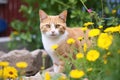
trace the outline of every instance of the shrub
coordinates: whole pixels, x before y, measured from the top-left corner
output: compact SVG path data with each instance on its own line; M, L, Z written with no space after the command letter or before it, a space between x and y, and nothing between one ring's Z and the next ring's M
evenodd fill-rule
M67 11L68 9L68 17L67 22L68 26L72 27L79 26L83 26L83 23L90 21L90 22L94 22L94 27L96 27L101 26L101 25L105 27L118 25L118 22L120 22L118 19L117 10L118 10L120 6L119 5L113 8L113 10L112 11L110 7L111 7L117 3L111 2L110 1L109 5L112 5L108 7L108 1L100 0L92 0L92 2L89 0L23 0L24 3L27 3L20 6L19 12L23 13L23 17L26 19L23 21L19 20L15 20L11 22L11 25L15 32L12 32L10 38L11 36L12 40L10 44L9 45L10 48L16 47L20 43L29 48L30 49L42 48L41 35L39 29L39 13L38 15L39 9L43 9L44 10L49 14L55 15L66 9ZM14 44L12 43L13 41L14 43ZM17 39L19 40L16 40Z

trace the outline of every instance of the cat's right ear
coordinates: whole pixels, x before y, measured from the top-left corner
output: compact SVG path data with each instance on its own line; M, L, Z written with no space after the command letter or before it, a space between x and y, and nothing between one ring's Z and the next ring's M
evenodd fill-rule
M40 21L41 21L47 18L48 16L43 10L39 10Z
M66 22L67 14L67 10L64 10L63 12L59 14L59 18L60 18L64 21Z

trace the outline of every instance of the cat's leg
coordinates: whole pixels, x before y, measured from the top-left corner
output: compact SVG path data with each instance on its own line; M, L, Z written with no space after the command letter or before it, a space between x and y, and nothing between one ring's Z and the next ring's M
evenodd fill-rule
M53 66L54 72L58 73L59 68L59 64L55 63L53 63Z
M53 64L54 72L58 73L62 73L64 70L64 62L62 61L57 62L60 64L55 63Z
M59 62L58 71L60 73L64 72L64 68L65 64L64 61L60 60Z

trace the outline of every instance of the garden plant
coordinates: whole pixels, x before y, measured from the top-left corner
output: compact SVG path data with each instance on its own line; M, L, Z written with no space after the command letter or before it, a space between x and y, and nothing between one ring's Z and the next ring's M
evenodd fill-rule
M10 37L17 43L20 41L21 42L28 46L28 45L32 45L30 49L42 48L41 37L40 37L38 13L39 9L44 9L49 13L57 13L63 9L67 9L68 11L68 19L67 24L70 26L81 26L85 34L87 29L90 29L90 32L88 33L89 37L92 41L92 46L90 47L84 43L82 49L77 49L73 47L75 40L71 38L67 40L67 44L71 46L71 48L74 52L75 58L73 58L71 54L69 54L69 58L59 57L64 60L66 61L65 64L65 68L64 72L65 76L58 74L51 76L49 72L44 72L44 63L42 69L40 67L40 69L44 75L42 80L120 80L120 75L119 77L120 71L120 45L120 32L119 15L117 12L118 7L119 9L119 5L113 8L115 9L111 10L104 4L107 4L107 0L92 0L94 2L91 2L91 0L61 0L62 1L56 0L50 0L52 1L46 0L36 0L36 2L32 0L26 0L24 1L28 3L27 5L22 5L19 12L23 12L27 22L23 22L18 20L13 21L11 24L12 26L15 30L16 31L12 33ZM0 65L2 68L0 74L1 79L8 78L13 79L18 78L16 77L22 78L20 74L18 74L16 70L12 69L11 70L8 74L9 75L5 75L3 74L7 71L5 69L7 68L8 64L7 62L1 62ZM51 45L51 49L55 50L60 46L56 44L52 46ZM21 67L17 65L16 66L22 68L20 67L25 68L27 64L23 62ZM78 40L81 41L83 40L83 37L78 37ZM41 4L37 6L37 2ZM19 41L15 39L19 37ZM9 47L12 44L10 43ZM23 72L24 74L24 69Z

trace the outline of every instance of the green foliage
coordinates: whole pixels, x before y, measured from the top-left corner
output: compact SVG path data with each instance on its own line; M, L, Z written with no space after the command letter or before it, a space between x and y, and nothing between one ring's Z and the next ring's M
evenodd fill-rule
M102 29L105 29L107 27L114 26L118 25L120 21L119 18L120 17L118 14L117 16L117 11L120 7L120 5L117 6L113 8L113 10L109 9L116 3L110 3L110 7L107 6L107 1L109 0L24 0L22 1L28 3L24 5L24 4L20 7L19 11L22 13L25 20L21 21L22 20L14 20L11 24L11 25L16 32L13 32L11 35L12 41L9 46L12 47L16 46L15 47L19 44L20 46L20 43L31 49L42 48L41 36L39 28L39 23L40 25L39 18L39 9L43 9L44 11L50 15L57 15L64 10L68 10L67 25L71 27L80 26L84 26L82 25L86 22L92 22L94 23L93 27L96 28L99 26L103 26L104 28ZM98 47L96 43L94 48L93 46L91 49L94 49L99 51L100 53L100 57L94 62L89 62L86 58L86 54L85 57L82 59L75 59L71 58L71 54L70 57L69 55L70 59L65 58L61 58L65 61L66 61L65 66L65 72L67 75L68 79L70 79L70 75L69 74L72 69L72 64L74 64L75 68L84 70L85 74L84 78L88 78L90 80L120 80L119 73L120 75L120 62L119 64L120 58L120 46L119 48L120 42L120 32L116 33L117 32L113 33L112 32L113 38L112 44L108 50L105 50ZM54 77L54 80L55 80L61 76L58 75ZM93 70L91 71L87 71L88 68L93 68ZM88 9L92 9L92 12L87 12ZM106 54L109 52L112 54L108 55ZM107 63L103 62L107 59ZM103 57L107 55L108 56L104 58ZM81 80L83 80L83 78L78 79ZM14 41L14 45L13 43Z
M100 46L99 46L97 41L98 41L100 35L104 32L101 32L101 34L93 37L93 38L97 38L95 40L96 43L93 43L91 47L86 49L88 50L86 51L84 51L84 45L82 49L82 50L79 51L79 48L75 49L77 48L73 47L74 43L73 44L69 44L70 46L70 50L71 50L75 51L72 53L74 54L68 53L68 57L66 58L62 57L64 56L59 55L59 58L64 61L65 61L65 66L64 73L65 73L67 77L63 80L95 80L93 79L98 80L120 80L120 75L119 77L120 71L120 67L119 69L120 65L119 61L120 59L120 40L119 42L120 38L120 26L118 26L119 31L116 30L116 31L112 33L110 32L114 30L112 29L108 32L107 33L108 35L112 35L112 38L113 36L112 42L108 49L100 48ZM83 70L85 73L85 75L79 78L71 78L70 73L70 72L75 69L79 70ZM87 53L92 50L97 50L100 54L100 55L95 61L91 61L86 57L90 54ZM80 58L79 56L79 58L77 57L74 58L71 56L76 55L81 53L82 55L82 52L84 56ZM53 80L59 80L59 78L61 78L56 76L56 79L50 79ZM93 53L95 54L89 57L89 58L91 57L92 59L96 57L92 57L97 54ZM77 74L80 74L76 72L77 73L73 72L75 73L71 75ZM103 43L105 44L101 46L103 46L107 44L108 43ZM77 76L79 75L75 75ZM97 45L94 45L95 44Z
M39 10L42 9L47 13L50 15L57 15L64 10L68 10L67 23L68 26L72 27L79 26L83 26L84 23L90 21L95 23L95 27L99 26L97 25L102 25L106 27L109 26L117 25L119 21L118 17L115 12L113 15L112 13L108 7L107 5L106 7L107 2L103 0L69 0L21 0L26 4L22 4L19 10L23 15L24 20L15 20L11 22L11 27L20 34L16 35L12 33L11 36L15 45L15 43L18 43L17 45L20 43L19 42L25 46L30 48L31 49L42 48L41 36L39 28L39 23L40 25L39 18ZM92 9L92 13L88 13L86 9L88 8L88 9ZM9 46L11 47L12 44L12 48L13 47L17 47L15 46L13 46L13 43L10 43ZM119 6L117 6L114 8L115 10L119 9ZM19 38L19 41L16 40L16 38ZM113 5L115 4L111 4L111 6ZM84 6L86 5L87 7ZM107 17L104 17L105 16ZM114 17L111 17L112 16Z

